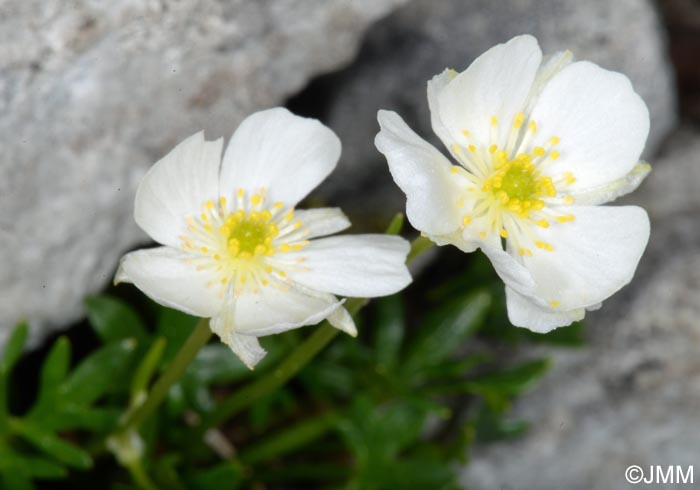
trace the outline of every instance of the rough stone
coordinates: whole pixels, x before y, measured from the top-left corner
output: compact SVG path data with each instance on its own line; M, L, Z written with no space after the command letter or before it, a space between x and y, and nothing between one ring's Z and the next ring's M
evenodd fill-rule
M606 68L620 71L628 75L650 109L652 127L646 153L651 156L676 121L675 97L672 70L668 61L663 30L653 5L648 0L626 0L611 2L604 0L577 2L565 0L454 0L446 1L414 0L375 25L369 32L358 62L327 83L334 89L330 98L329 123L338 133L344 144L342 164L325 188L329 195L345 197L341 204L357 213L376 214L376 209L388 209L387 215L402 207L403 197L391 184L385 162L373 146L373 139L378 129L376 114L378 108L397 110L419 134L439 144L431 129L426 96L426 82L447 66L462 71L480 54L492 46L519 34L530 33L537 37L545 53L571 49L577 59L591 60ZM357 200L356 194L359 188L363 189L363 200Z
M209 139L229 135L244 116L255 110L283 103L312 77L341 67L352 58L368 25L405 0L277 0L262 2L251 0L132 0L125 2L98 2L87 0L8 0L0 5L0 238L0 342L17 320L29 319L35 341L46 329L78 319L83 297L102 288L109 280L121 253L146 239L130 218L136 182L151 163L186 136L204 128Z
M541 385L517 403L514 416L531 421L532 427L528 434L517 442L477 448L471 464L462 475L465 486L476 489L611 490L632 488L625 480L624 471L631 464L647 469L652 465L697 465L698 438L695 429L700 423L700 381L697 374L700 370L700 301L700 228L696 225L700 208L700 131L686 128L671 136L665 151L655 164L655 169L638 193L622 202L643 204L652 218L652 233L649 246L633 282L587 318L589 345L577 352L563 351L555 353L553 368ZM648 488L684 488L673 486L650 486Z

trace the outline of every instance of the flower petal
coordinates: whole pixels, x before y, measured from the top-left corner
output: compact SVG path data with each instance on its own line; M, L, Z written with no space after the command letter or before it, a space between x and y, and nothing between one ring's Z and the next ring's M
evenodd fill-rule
M484 145L496 144L505 147L515 116L524 110L530 92L542 59L542 53L535 38L528 35L515 37L506 43L495 46L480 56L463 72L458 75L444 87L437 97L437 107L441 123L448 129L453 141L466 146L472 141ZM496 117L501 128L496 141L491 141L492 116ZM463 131L469 131L471 140L464 136Z
M298 210L294 212L296 220L302 223L302 229L307 233L304 238L309 239L334 234L344 230L351 226L350 221L340 208L318 208L306 210Z
M213 318L210 323L211 330L220 337L221 341L231 348L231 349L241 360L251 371L267 353L261 346L257 337L255 336L237 333L232 322L233 312L231 309L226 309L219 315Z
M623 177L637 164L649 131L649 115L645 103L634 91L628 78L622 74L606 70L590 62L576 62L567 66L554 76L544 88L530 115L531 119L536 121L538 130L532 145L544 147L551 137L556 136L561 139L557 147L560 157L548 167L548 173L554 177L566 171L571 171L577 180L565 189L567 193L582 192L614 181Z
M215 200L218 196L218 179L223 139L205 142L203 132L199 132L183 141L151 168L143 178L136 193L134 214L136 223L156 241L162 244L176 246L180 244L179 237L186 229L185 217L199 214L206 200Z
M535 282L529 270L523 264L519 262L510 254L501 249L497 242L487 244L482 244L481 249L490 260L496 272L506 285L511 287L526 294L533 291L535 287Z
M126 254L122 259L114 282L130 282L159 304L176 309L195 316L208 318L218 314L223 305L223 299L219 297L216 290L207 285L217 278L208 271L197 270L191 261L193 256L169 247L156 248L140 250Z
M407 196L406 213L409 220L416 229L431 234L440 235L452 232L459 227L461 220L456 203L460 196L454 180L450 174L451 163L438 150L421 138L407 126L397 113L381 110L378 114L378 119L381 129L375 140L376 148L386 156L392 176L397 184Z
M427 84L427 94L428 102L431 118L431 125L433 130L443 143L448 150L452 153L452 146L455 142L452 137L449 130L445 125L441 117L439 97L444 89L458 74L454 69L446 69L439 74L434 76Z
M621 178L616 180L611 183L573 194L576 205L598 205L610 202L635 190L643 181L647 176L651 170L651 165L646 162L640 162L627 174Z
M354 337L357 337L357 329L353 319L347 309L341 306L327 317L328 322L334 327Z
M374 297L392 294L405 288L412 280L405 263L406 257L410 247L407 241L399 237L383 235L345 235L314 240L301 251L289 255L305 259L300 268L287 270L288 276L294 281L315 290L351 297Z
M341 152L341 142L332 131L317 120L297 116L282 107L256 112L244 120L233 134L224 156L221 173L220 188L221 196L231 197L238 188L257 193L263 186L271 202L282 202L289 206L294 206L325 179L335 167Z
M239 333L258 336L274 334L308 325L314 325L327 317L343 303L331 295L309 290L291 283L271 283L254 291L247 289L240 293L234 300L232 323L234 330Z
M541 333L546 333L556 328L569 325L573 322L583 319L585 312L584 308L579 308L567 311L563 310L559 311L539 305L530 299L520 294L511 288L506 286L506 295L508 316L511 323L516 326L526 328L534 332Z
M552 245L553 251L536 251L532 257L523 257L524 265L532 275L536 284L533 295L563 310L570 310L594 305L608 298L631 280L649 238L649 221L645 210L635 206L616 207L602 206L582 207L566 207L566 212L571 212L575 217L574 221L561 224L556 223L547 228L534 230L539 239ZM527 295L527 291L518 291Z

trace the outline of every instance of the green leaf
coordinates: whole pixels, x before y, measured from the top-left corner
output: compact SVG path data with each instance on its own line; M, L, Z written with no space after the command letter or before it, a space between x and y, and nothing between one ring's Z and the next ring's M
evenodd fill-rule
M116 408L92 408L74 404L69 403L60 405L60 409L49 413L42 413L40 420L32 418L33 421L44 428L50 429L55 432L76 429L83 429L101 433L105 433L112 430L116 427L122 412Z
M96 400L104 394L128 383L128 373L133 361L137 343L132 339L126 339L117 343L110 344L96 351L84 360L73 372L60 387L60 394L66 399L76 404L87 405Z
M52 461L43 458L26 456L17 454L6 454L0 454L1 463L0 464L0 471L7 469L21 473L29 478L44 479L52 479L52 480L65 478L68 474L67 470L62 466Z
M71 347L69 340L65 337L60 337L54 344L52 348L49 352L42 366L40 377L39 389L35 406L32 411L40 411L44 409L54 410L55 406L57 390L59 385L65 378L69 370L70 364Z
M28 325L23 322L16 327L11 334L5 346L2 358L0 361L0 374L4 373L6 374L10 372L17 361L22 355L28 334Z
M404 217L403 213L397 213L393 218L389 225L385 231L385 234L390 235L399 235L403 229L404 221Z
M484 291L477 291L443 305L437 311L432 313L424 322L406 353L404 365L407 371L414 371L435 365L451 357L454 353L476 330L480 325L491 303L491 295Z
M167 365L172 361L196 326L199 319L176 310L168 308L160 308L156 329L157 335L165 338L167 343L165 351L163 355L162 364Z
M130 338L135 338L140 340L145 338L147 334L143 322L136 312L129 305L118 299L104 295L90 297L86 301L87 313L91 325L95 331L104 343L108 343Z
M15 469L10 470L2 470L0 473L0 488L8 490L34 490L35 488L31 481L31 478L22 472Z
M58 461L70 466L80 469L89 469L92 465L92 459L88 453L51 433L43 430L39 427L27 421L15 420L11 420L11 426L12 430L24 438L38 449L51 456Z
M394 295L389 297L383 298L376 302L375 340L374 345L376 356L377 368L381 371L386 372L392 370L398 361L398 356L402 343L405 330L405 323L403 306L400 295Z
M166 346L166 340L162 337L158 337L153 343L139 365L133 378L130 391L132 403L141 393L146 393L149 382L156 371L163 356Z
M195 474L187 478L187 488L191 490L222 490L220 489L234 490L241 488L242 474L241 469L233 463L226 462Z
M461 385L467 390L475 393L484 394L488 394L493 393L501 395L513 396L518 395L530 387L547 371L550 366L550 362L546 359L541 359L523 363L513 368L480 377L476 379L465 382Z

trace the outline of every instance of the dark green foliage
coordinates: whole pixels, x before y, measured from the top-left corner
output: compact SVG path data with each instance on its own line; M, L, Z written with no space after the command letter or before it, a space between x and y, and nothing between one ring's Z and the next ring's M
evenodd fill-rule
M25 383L27 374L14 369L22 354L27 336L26 324L15 328L0 359L0 488L12 490L43 488L53 479L49 489L147 489L184 490L334 488L351 490L412 489L457 489L456 468L466 462L473 443L515 438L528 428L525 422L507 418L512 401L534 385L548 368L548 360L523 357L521 346L535 342L567 347L582 345L582 328L579 324L542 337L507 324L502 287L485 261L476 258L467 271L432 287L429 278L403 294L376 300L357 318L360 337L339 336L290 382L254 403L237 407L235 416L203 437L203 425L231 397L265 375L275 376L275 367L311 333L310 328L262 339L269 354L252 373L218 340L205 346L170 393L163 407L140 428L145 450L141 459L123 469L106 447L108 437L116 433L126 412L140 404L155 380L173 359L194 328L198 319L150 303L145 313L114 297L100 296L87 300L89 323L101 343L80 359L73 359L71 342L63 336L55 341L34 373L37 389L29 409L13 414L8 399L18 384ZM402 221L397 218L392 227L400 231Z

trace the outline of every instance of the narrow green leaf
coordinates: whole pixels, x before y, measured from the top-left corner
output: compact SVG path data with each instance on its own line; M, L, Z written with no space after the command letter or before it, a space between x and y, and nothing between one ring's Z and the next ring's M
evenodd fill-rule
M46 413L42 413L40 420L32 418L33 421L42 427L57 432L67 430L82 429L100 433L107 433L114 429L117 425L121 414L121 410L114 408L92 408L70 403L60 405L60 409L53 412Z
M15 469L8 470L3 470L0 474L0 488L10 490L35 490L35 487L32 483L30 477L26 475L22 472Z
M430 367L450 358L453 354L480 325L491 303L491 295L484 291L477 291L443 305L426 319L418 332L416 337L407 350L404 365L408 371Z
M118 299L104 295L90 297L86 301L87 313L91 325L95 331L104 343L108 343L125 339L130 338L142 339L146 337L146 329L140 317L129 305Z
M31 478L38 479L50 479L52 480L65 478L68 474L66 468L52 461L43 458L35 457L29 457L17 455L13 455L14 460L13 462L20 471Z
M487 375L462 383L463 389L478 393L493 393L511 396L518 395L530 387L548 370L550 363L547 359L541 359L523 363L513 368Z
M69 401L81 405L88 405L104 394L123 384L128 382L128 375L129 369L134 359L134 354L136 350L136 342L130 338L115 344L110 344L96 351L82 362L63 383L60 388L60 394Z
M11 424L11 429L38 449L51 456L58 461L70 466L80 469L89 469L92 465L92 458L88 453L51 433L45 431L33 424L25 420L12 419Z
M187 488L193 490L222 490L220 489L235 490L241 487L242 473L241 468L230 462L226 462L195 474L187 478Z
M397 213L393 218L386 230L384 234L393 235L399 235L403 229L404 221L404 217L403 213Z
M28 324L23 322L18 325L13 331L6 343L2 358L0 361L0 373L9 373L12 369L19 358L22 355L28 334Z
M54 344L47 356L42 366L40 377L39 389L35 406L32 411L41 411L47 408L52 411L55 407L57 390L59 385L65 378L69 370L70 364L71 348L69 340L65 337L60 337Z

